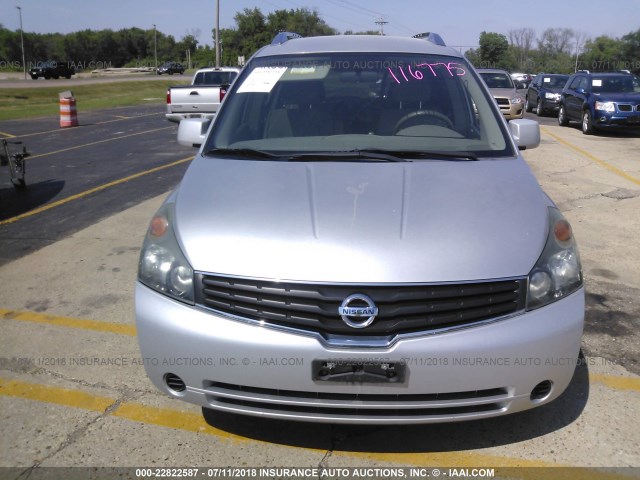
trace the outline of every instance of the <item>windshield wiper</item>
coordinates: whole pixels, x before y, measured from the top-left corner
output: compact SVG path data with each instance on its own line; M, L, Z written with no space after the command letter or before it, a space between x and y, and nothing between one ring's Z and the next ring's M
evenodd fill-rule
M399 151L380 149L356 149L347 151L306 153L293 155L286 159L290 161L331 161L337 158L348 159L353 158L367 160L371 160L393 162L410 162L414 160L427 160L470 161L474 161L478 160L477 154L467 151L450 152L436 151L423 151L403 150Z
M415 159L426 159L437 160L441 159L445 160L462 161L474 161L478 160L477 154L467 151L420 151L408 150L398 151L379 149L365 149L359 151L365 154L370 153L377 153L391 155L401 159L408 159L408 161Z
M246 148L215 148L205 152L204 156L211 156L211 155L228 157L229 156L234 156L256 159L280 159L284 158L280 155L273 154L265 151Z
M336 151L318 152L302 153L288 156L287 161L333 161L336 159L361 159L367 161L398 162L407 162L412 160L395 155L395 152L389 152L384 150L370 149L356 149L347 151Z
M276 154L260 150L245 148L217 148L206 151L203 155L227 156L242 157L251 159L310 162L317 161L334 161L338 159L346 160L353 159L360 159L364 161L397 162L408 162L427 159L433 160L472 161L479 160L474 153L466 151L454 152L428 151L397 151L381 149L356 149L345 151L333 151L290 154Z

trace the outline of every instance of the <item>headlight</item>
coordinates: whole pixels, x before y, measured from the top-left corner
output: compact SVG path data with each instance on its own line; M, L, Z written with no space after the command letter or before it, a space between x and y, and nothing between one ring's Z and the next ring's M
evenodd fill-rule
M514 104L519 104L523 102L523 101L522 97L518 96L516 96L511 98L511 103Z
M554 100L558 101L560 99L560 95L556 93L552 93L549 92L545 93L545 98L550 100Z
M527 301L527 310L535 309L553 302L579 289L583 283L581 264L576 243L573 237L571 226L556 208L550 207L548 211L549 225L549 231L545 247L539 259L529 275L529 283Z
M596 101L595 104L595 109L611 113L615 112L615 104L612 102L602 102Z
M194 303L193 271L181 250L174 233L174 217L173 204L169 203L162 206L152 219L142 248L139 264L138 278L140 282L159 292L181 301L192 304Z

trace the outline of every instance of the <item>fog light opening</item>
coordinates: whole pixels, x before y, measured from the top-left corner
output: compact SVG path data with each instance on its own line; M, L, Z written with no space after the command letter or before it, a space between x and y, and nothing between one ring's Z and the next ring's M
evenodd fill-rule
M164 380L169 389L173 391L178 393L182 392L186 390L186 385L184 381L178 376L172 373L165 373Z
M535 386L531 392L530 396L530 400L534 402L538 402L543 400L547 398L550 394L552 389L552 382L548 380L544 380L546 381L541 382Z

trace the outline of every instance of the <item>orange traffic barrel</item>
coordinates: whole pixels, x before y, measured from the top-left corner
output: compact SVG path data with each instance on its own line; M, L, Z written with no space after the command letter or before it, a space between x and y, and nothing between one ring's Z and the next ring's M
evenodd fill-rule
M62 128L73 127L78 126L78 120L76 106L76 100L71 91L59 93L60 99L60 127Z

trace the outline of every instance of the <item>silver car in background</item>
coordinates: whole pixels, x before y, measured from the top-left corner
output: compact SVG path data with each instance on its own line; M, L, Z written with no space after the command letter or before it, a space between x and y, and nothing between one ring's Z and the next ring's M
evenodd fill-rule
M539 124L528 120L507 122L471 64L433 34L413 38L370 36L335 36L277 41L256 53L235 82L212 123L201 118L181 122L178 137L183 145L202 145L182 181L152 219L141 253L135 296L138 338L148 375L157 388L171 396L216 411L303 421L382 424L443 422L486 418L520 411L548 403L560 395L570 383L579 354L584 318L584 288L579 255L570 225L540 187L518 150L539 145Z
M495 69L479 69L478 72L483 80L485 82L504 116L506 120L518 119L522 119L524 115L525 98L517 91L517 86L514 82L509 73L503 70Z

